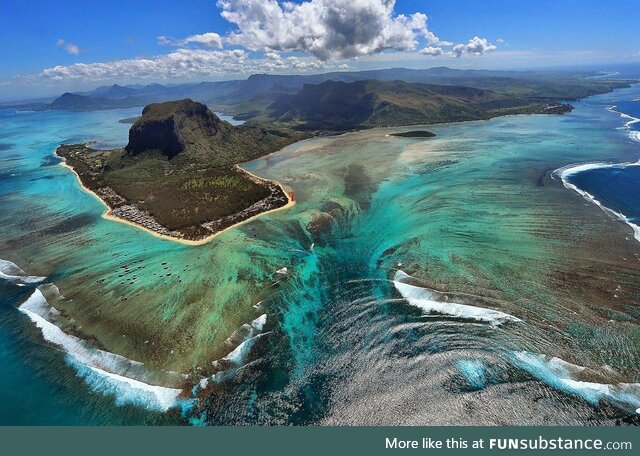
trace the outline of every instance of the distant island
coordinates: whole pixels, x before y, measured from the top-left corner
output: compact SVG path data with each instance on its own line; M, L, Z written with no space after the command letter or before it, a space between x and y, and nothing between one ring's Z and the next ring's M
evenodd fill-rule
M286 145L306 137L299 134L232 125L221 120L204 105L188 99L148 105L130 129L128 145L124 148L112 150L96 150L85 144L60 145L55 153L64 159L64 164L76 173L83 187L94 194L109 207L106 217L141 227L157 235L188 243L203 243L227 228L246 221L255 216L289 206L292 202L280 184L255 176L239 167L238 164L278 150Z
M429 138L434 137L437 135L434 133L429 131L423 130L414 130L412 131L403 132L397 133L393 133L389 136L403 137L408 138Z

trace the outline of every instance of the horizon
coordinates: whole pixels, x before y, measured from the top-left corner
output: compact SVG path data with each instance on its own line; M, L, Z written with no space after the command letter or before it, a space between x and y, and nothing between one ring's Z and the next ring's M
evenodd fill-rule
M54 99L64 94L78 94L90 92L101 88L118 86L127 88L134 87L146 87L154 85L169 87L246 80L256 75L277 76L310 76L337 73L362 73L370 71L393 70L414 70L421 71L439 69L478 71L515 72L565 72L578 71L598 73L617 72L623 67L631 67L634 71L631 76L626 76L627 80L640 77L640 61L637 62L615 63L604 65L588 64L573 66L545 66L517 69L487 68L455 68L444 65L421 68L410 68L398 66L382 67L360 70L341 70L300 73L252 73L242 77L209 80L205 79L181 82L160 82L156 81L124 83L99 84L86 87L80 90L72 90L61 92L57 91L42 95L30 97L17 97L0 98L0 103L5 105L40 102Z
M601 68L640 64L640 50L633 22L634 4L629 0L619 0L603 5L593 2L589 8L576 0L560 2L545 0L534 5L516 4L503 0L490 0L480 5L469 3L464 8L441 0L411 2L407 0L375 0L371 1L319 0L280 2L273 0L193 0L176 5L168 1L157 2L152 9L127 6L126 20L121 17L124 5L89 2L82 5L67 0L51 5L41 0L25 4L11 0L0 22L0 55L7 64L0 69L0 98L3 102L51 97L66 92L80 92L107 85L158 84L162 85L246 79L252 74L321 74L336 71L357 71L393 68L422 69L445 66L454 69L503 70L538 70L583 67Z

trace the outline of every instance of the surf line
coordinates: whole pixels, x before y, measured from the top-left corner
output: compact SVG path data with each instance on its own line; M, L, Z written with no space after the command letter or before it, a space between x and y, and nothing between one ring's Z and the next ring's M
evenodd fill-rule
M625 129L629 130L629 138L635 141L640 142L640 131L632 130L631 125L640 122L640 118L637 118L626 113L616 110L617 106L614 105L607 108L608 111L618 114L621 117L629 120L622 126L617 129Z
M93 347L85 340L65 332L51 320L60 313L48 303L44 293L58 292L54 284L40 285L25 302L17 308L24 314L40 329L43 339L50 344L60 349L67 356L66 360L95 392L113 395L118 405L129 404L139 405L151 411L165 412L174 407L179 405L182 388L155 385L147 382L143 363L129 359L123 356ZM178 375L174 375L174 382L185 381Z
M493 326L498 326L504 323L519 323L523 320L509 314L499 311L487 308L447 301L445 295L437 291L407 283L412 277L401 270L397 270L393 279L393 284L397 290L407 302L413 306L417 307L427 313L436 313L466 320L473 320L491 324Z
M555 170L552 174L552 177L558 177L562 182L564 187L577 193L592 204L594 204L606 213L620 220L630 226L633 230L635 239L640 243L640 226L634 223L624 214L607 207L594 197L595 196L580 188L569 181L570 176L594 169L613 168L623 169L629 167L636 166L640 166L640 161L638 162L614 164L601 162L568 165Z

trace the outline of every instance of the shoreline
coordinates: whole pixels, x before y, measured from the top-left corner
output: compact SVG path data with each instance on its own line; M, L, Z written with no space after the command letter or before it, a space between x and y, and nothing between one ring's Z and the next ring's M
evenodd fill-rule
M179 252L185 252L187 251L192 252L196 252L196 250L182 250L181 248L177 248L179 249L175 249ZM74 172L72 167L63 162L65 166L72 170L73 173L77 175L78 174ZM105 284L100 284L99 287L101 288L96 287L98 290L103 289L105 289ZM126 220L118 219L116 218L115 222L116 221L123 223L127 221ZM104 202L101 198L94 194L100 201L104 203ZM108 245L110 241L107 239L105 243L108 247ZM245 170L246 172L255 176L255 175ZM145 229L143 228L145 227L140 227L133 224L134 226ZM103 393L102 390L100 394L109 394L107 393ZM82 188L83 186L81 182L81 181L79 182L81 186ZM258 215L262 215L262 213L260 214L256 214L256 218ZM147 270L147 274L150 274L149 270ZM578 203L583 200L577 200ZM580 204L576 204L576 206L581 206ZM178 239L169 239L175 241ZM89 190L88 191L92 193L94 192L90 190ZM286 169L286 165L282 168ZM292 218L296 216L292 214ZM79 181L80 180L78 175L77 177ZM248 166L245 164L241 166ZM269 156L266 156L262 158L265 158ZM560 189L560 191L563 191L563 189ZM225 244L227 242L229 242L225 240ZM271 223L273 222L269 222L267 223ZM186 280L185 283L186 284L187 284ZM107 302L106 298L105 301L106 302ZM250 220L250 217L249 219L246 220ZM160 286L159 283L158 286ZM276 181L271 181L274 182ZM266 210L265 213L267 212ZM157 234L159 233L154 233ZM287 166L289 166L288 164ZM104 218L106 218L105 216ZM109 229L108 227L107 229ZM153 232L152 234L154 234ZM248 238L247 240L249 240ZM216 247L218 247L217 245ZM171 348L173 348L172 346ZM568 359L570 359L569 357ZM55 170L54 171L55 173ZM288 198L288 195L287 196ZM106 203L105 204L106 206ZM597 216L597 213L596 214ZM606 228L606 225L605 226ZM452 276L453 278L453 275ZM107 327L108 329L108 326ZM128 333L127 334L128 336ZM196 384L197 386L197 383ZM186 388L185 389L186 391Z
M146 227L122 218L112 215L112 208L98 195L83 184L79 175L72 166L66 163L66 158L59 156L54 150L54 156L61 159L60 166L69 170L75 175L77 182L81 189L91 195L108 209L101 216L103 219L121 223L141 230L156 237L164 240L171 241L190 246L200 246L208 243L218 236L223 234L231 229L236 228L261 216L289 208L295 205L295 201L292 201L289 195L280 182L274 181L269 181L275 183L283 192L287 199L287 204L283 206L265 211L233 224L202 239L196 240L185 239L166 235L153 231ZM238 165L234 165L240 169L240 170L261 181L268 181L267 179L258 176L246 170Z
M233 224L202 239L192 240L180 238L159 233L137 223L112 215L112 208L98 195L83 184L79 175L71 166L66 163L66 158L57 155L57 147L53 155L62 160L59 164L73 172L80 187L101 202L108 210L102 214L102 219L118 222L144 231L158 238L190 246L197 246L206 244L227 231L249 222L263 215L272 213L289 208L295 205L295 201L292 201L289 194L280 182L263 178L252 173L244 168L239 164L233 166L257 180L272 182L280 188L287 198L287 205L265 211ZM511 114L497 115L482 119L455 121L449 121L389 126L375 126L368 128L358 128L328 135L318 134L310 138L306 138L288 145L288 146L324 136L329 137L341 136L362 131L381 129L397 129L473 123L480 122L487 122L499 118L506 118L516 116L535 116L562 115L566 113L509 113ZM606 208L634 229L636 239L640 242L640 227L628 222L624 216L610 209ZM640 120L614 110L617 106L611 106L607 109L631 120L623 126L629 129L629 124L634 123ZM568 168L571 164L553 171L552 175ZM564 178L560 177L565 187L569 188L565 183ZM640 132L637 138L629 138L640 141ZM584 98L588 98L602 94L595 94ZM597 200L593 199L598 205L603 207ZM630 87L640 83L630 83ZM618 89L614 89L604 93L610 93ZM580 190L576 188L575 191L581 194ZM571 112L575 107L571 105ZM581 101L581 98L574 101ZM270 154L259 159L265 158ZM384 136L392 136L388 134Z

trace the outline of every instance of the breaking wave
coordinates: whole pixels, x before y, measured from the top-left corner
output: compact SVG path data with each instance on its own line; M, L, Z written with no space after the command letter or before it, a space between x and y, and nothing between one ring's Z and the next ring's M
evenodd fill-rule
M557 389L582 398L591 404L595 405L602 400L612 403L630 412L640 413L640 383L623 383L611 384L580 380L575 377L595 374L585 367L569 363L559 358L522 351L514 352L515 364L539 380Z
M402 296L412 305L419 308L427 313L435 313L468 320L472 320L490 323L495 326L508 322L521 322L522 320L506 313L486 308L452 302L447 302L448 297L442 293L426 288L412 285L405 282L413 278L399 269L395 274L393 281L395 287Z
M640 119L623 112L616 110L617 106L612 106L608 108L609 111L614 112L618 114L623 118L627 120L622 128L621 126L620 129L629 130L629 138L636 141L640 141L640 131L633 130L632 125L640 122ZM633 101L638 101L637 99Z
M29 275L14 263L7 260L0 259L0 279L4 279L16 284L16 285L23 286L27 284L32 284L39 283L45 280L47 277L33 276Z
M222 365L227 367L208 377L201 379L198 384L194 387L193 392L206 388L210 382L218 383L234 377L236 371L244 365L248 356L256 342L263 336L270 332L262 333L267 321L267 314L263 314L250 322L243 325L237 330L227 339L226 344L230 346L237 343L234 349L221 359L213 362L214 367L220 368ZM238 340L242 341L238 344Z
M264 334L259 334L246 340L239 345L231 352L223 358L224 361L228 361L233 364L240 365L244 363L244 361L251 350L256 341L266 334L262 333Z
M163 412L177 405L182 389L155 385L148 383L150 375L146 372L143 363L93 347L86 341L65 332L53 322L59 313L55 308L49 305L42 291L57 291L53 285L46 285L36 288L32 295L19 307L19 311L27 315L40 330L45 340L66 352L68 362L94 391L114 395L118 405L129 404L140 405L150 410ZM178 374L163 373L177 384L182 380Z
M615 168L622 169L633 166L640 166L640 162L615 164L600 162L575 165L570 165L557 169L552 174L560 178L565 188L569 189L574 191L590 202L596 205L606 213L622 221L628 225L633 229L635 239L640 242L640 226L632 222L626 215L616 211L607 207L598 200L593 195L570 182L569 178L573 175L593 169L610 168Z

